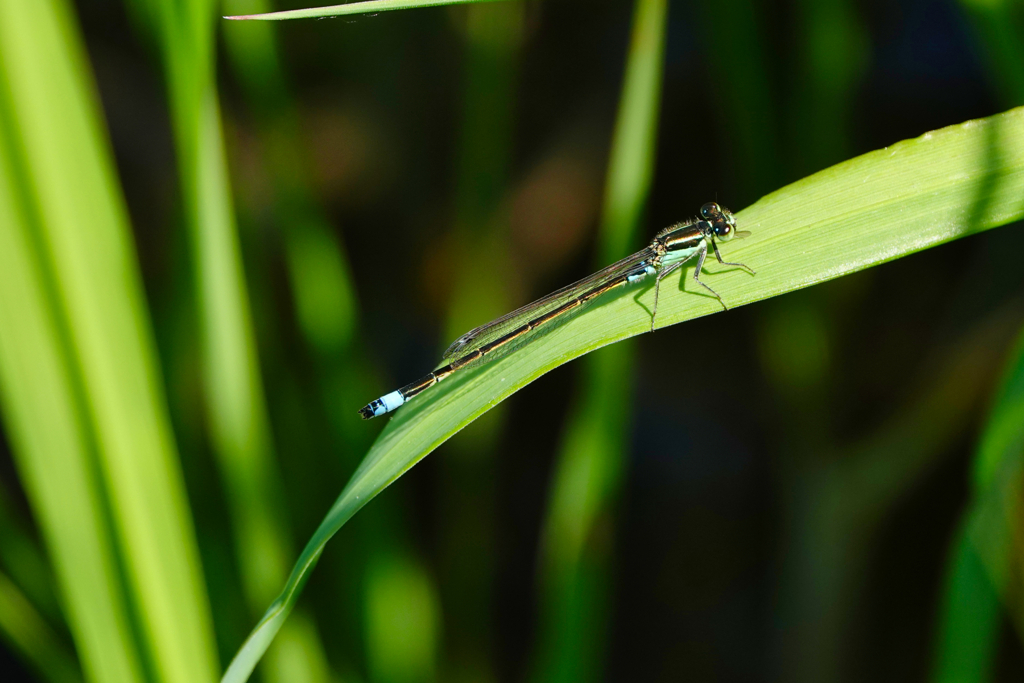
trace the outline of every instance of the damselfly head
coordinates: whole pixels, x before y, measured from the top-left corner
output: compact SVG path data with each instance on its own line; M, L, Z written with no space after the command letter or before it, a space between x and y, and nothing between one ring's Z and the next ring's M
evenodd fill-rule
M701 215L710 222L713 235L717 240L727 241L737 236L742 237L749 233L739 234L736 230L736 224L734 216L729 210L719 206L717 203L708 203L703 206L701 210Z

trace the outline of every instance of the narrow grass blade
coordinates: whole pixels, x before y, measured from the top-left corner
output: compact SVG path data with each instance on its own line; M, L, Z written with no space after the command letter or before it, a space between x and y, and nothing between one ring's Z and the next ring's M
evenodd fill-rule
M729 256L758 269L757 277L712 265L705 276L734 305L743 305L852 273L937 245L1024 218L1024 109L1015 109L1002 114L941 129L844 162L776 191L736 215L740 227L753 233L744 243L730 242ZM514 354L451 379L402 408L388 424L303 551L283 591L254 630L225 675L224 681L244 681L293 605L327 541L359 509L431 451L503 399L555 367L602 346L648 331L653 292L650 287L608 299ZM718 301L684 289L684 275L663 285L658 317L662 327L719 311Z
M277 20L330 17L366 13L376 13L394 10L460 4L467 4L477 2L492 2L497 0L368 0L368 1L305 9L291 10L259 14L228 16L224 18L234 20Z
M102 130L97 104L89 83L81 45L67 5L61 0L17 0L0 4L0 41L8 135L17 148L17 177L33 222L36 267L45 272L47 295L54 302L40 310L53 310L61 345L66 345L69 390L80 403L81 428L94 442L97 469L109 501L109 513L120 557L104 547L106 564L122 560L139 635L154 673L166 682L199 683L213 678L216 670L211 623L182 478L163 399L143 294L125 211ZM121 681L137 678L139 664L119 655ZM111 624L105 630L80 636L90 638L117 638L120 626ZM41 401L39 415L30 415L45 432L49 412ZM51 377L51 384L32 387L33 392L65 386ZM77 442L69 444L73 452L87 447ZM65 476L57 468L44 476ZM77 552L67 551L73 567Z
M606 627L607 587L612 543L586 544L599 525L611 526L624 468L626 441L631 415L629 390L635 351L634 345L626 342L600 351L587 359L578 408L570 418L556 464L547 517L544 526L540 559L541 623L536 681L583 681L601 678L603 645ZM622 92L609 161L598 253L600 266L617 260L637 248L637 232L653 178L668 6L666 0L637 0Z

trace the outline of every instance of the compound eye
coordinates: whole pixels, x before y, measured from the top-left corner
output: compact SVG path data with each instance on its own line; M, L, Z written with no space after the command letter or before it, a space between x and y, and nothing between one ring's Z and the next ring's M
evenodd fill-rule
M728 223L724 221L720 221L714 226L713 230L716 237L724 241L730 239L733 235L733 227Z
M709 202L702 206L700 212L702 217L706 220L710 220L721 214L721 208L716 202Z

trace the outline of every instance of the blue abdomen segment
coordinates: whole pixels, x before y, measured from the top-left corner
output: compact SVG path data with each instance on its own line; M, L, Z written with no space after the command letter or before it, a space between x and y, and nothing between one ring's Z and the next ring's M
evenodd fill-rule
M396 390L371 402L359 411L363 418L367 419L385 414L394 410L404 404L406 400L400 390Z

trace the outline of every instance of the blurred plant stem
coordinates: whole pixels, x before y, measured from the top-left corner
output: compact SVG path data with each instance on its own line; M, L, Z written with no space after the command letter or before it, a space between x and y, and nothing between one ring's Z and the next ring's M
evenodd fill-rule
M1024 527L1021 516L1024 505L1024 333L1023 329L1008 359L1003 380L975 453L972 482L972 498L950 550L939 625L936 634L932 680L940 683L988 681L992 679L1001 631L1001 615L1006 612L1017 628L1018 637L1024 639L1024 610L1021 606L1021 597L1024 593L1024 556L1020 541Z
M975 506L965 516L965 524L961 524L950 547L937 627L933 643L931 680L937 683L984 683L993 679L1001 632L1002 612L999 594L970 537L968 528L975 525Z
M570 416L554 473L540 549L540 625L533 679L540 681L589 681L603 678L615 512L625 466L631 409L634 342L625 342L596 352L585 360L578 407ZM611 146L597 254L599 267L614 262L636 248L640 222L650 189L654 168L668 9L666 0L637 0L619 107Z
M511 265L508 209L501 203L509 178L518 73L518 61L524 27L524 3L516 1L464 7L466 49L454 223L450 238L452 248L456 253L455 275L445 337L447 343L470 329L506 312L510 298L505 286Z
M508 189L516 109L520 54L523 42L526 3L516 0L493 4L472 4L454 16L464 22L465 48L461 119L453 229L449 235L454 277L444 346L461 334L510 310L512 265L509 203L504 196ZM440 527L443 531L440 576L445 615L446 658L443 678L456 681L490 681L495 679L493 634L495 506L497 487L495 447L505 421L505 410L497 410L466 431L466 438L450 445L448 456L442 460Z
M779 602L781 609L780 647L783 655L781 677L795 681L838 680L848 669L850 653L845 649L853 617L858 605L871 545L898 502L927 474L955 451L949 446L971 426L972 417L989 392L1000 355L992 350L1007 348L1020 310L1017 304L1001 311L944 348L924 364L923 378L906 407L897 411L875 434L840 452L819 451L815 458L789 462L789 489L782 497L793 502L784 519L788 528L781 535L791 541L781 550L783 581Z
M797 86L785 119L791 123L790 144L785 147L785 157L775 157L789 167L795 178L839 162L849 154L852 139L851 122L847 117L848 106L868 62L866 39L850 0L801 0L796 7L796 20L801 27L792 80ZM760 337L762 356L768 377L790 407L777 422L791 446L786 456L799 459L814 458L824 444L830 441L830 414L824 392L828 382L837 311L852 304L856 298L841 295L826 301L821 294L783 298L765 307ZM770 159L762 159L760 165L772 163Z
M89 681L142 682L140 645L131 630L127 590L114 551L116 532L109 522L92 441L86 427L88 416L76 383L70 351L62 340L60 312L51 277L38 246L38 223L30 218L35 211L26 187L14 179L26 177L14 155L15 136L11 135L11 95L0 90L0 244L0 405L3 409L4 426L18 473L49 553L85 675ZM33 635L15 622L4 625L10 640L29 640ZM17 560L5 546L5 564ZM10 57L5 50L0 65L6 70ZM0 29L19 24L6 18ZM66 476L50 476L59 471Z
M97 681L135 681L150 678L176 683L212 681L217 673L211 621L186 497L166 410L131 235L73 16L63 1L0 3L0 256L0 389L16 461L56 570L62 598L87 678Z
M201 320L203 381L209 433L225 485L245 599L255 616L271 601L285 576L292 553L271 438L232 203L215 78L215 4L210 0L195 0L185 3L168 0L128 0L141 14L162 49L176 145L185 218L189 230L195 290ZM314 628L301 613L271 652L265 672L271 679L285 681L298 674L306 680L326 680L328 667Z

